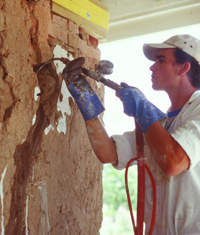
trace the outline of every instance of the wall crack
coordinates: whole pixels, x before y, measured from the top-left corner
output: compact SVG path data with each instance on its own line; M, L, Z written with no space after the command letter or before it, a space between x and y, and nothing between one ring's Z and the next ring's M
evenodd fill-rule
M43 106L41 103L37 112L36 123L34 124L29 132L25 142L17 147L15 152L14 157L16 167L16 171L14 177L14 182L12 188L12 195L10 211L10 217L7 225L5 230L5 234L14 235L24 235L26 230L25 221L25 212L27 196L27 192L26 192L30 176L32 175L32 171L35 157L40 151L40 146L44 130L49 124L49 121L44 112Z

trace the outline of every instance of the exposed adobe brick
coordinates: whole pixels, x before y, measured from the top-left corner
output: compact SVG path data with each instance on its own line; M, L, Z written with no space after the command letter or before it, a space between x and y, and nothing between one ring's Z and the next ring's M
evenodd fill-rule
M74 53L74 58L84 57L87 61L86 55L78 51ZM87 68L89 67L86 67L86 63L82 66Z
M51 15L52 22L58 24L59 20L59 16L54 14Z
M89 58L88 57L87 64L87 65L90 69L95 70L96 67L99 63L99 61L95 59Z
M50 21L48 29L48 34L53 37L55 38L59 37L58 34L59 32L58 27L55 23L51 23Z
M54 23L50 23L48 29L48 34L52 37L58 39L62 41L66 44L68 44L68 35L67 31L63 28L62 28L58 25Z
M81 52L85 54L87 54L88 50L88 46L86 41L85 41L80 38L78 38L78 47L80 51Z
M86 33L84 29L80 27L79 30L79 37L85 41L88 42L89 35Z
M69 44L68 42L69 46L75 47L73 48L78 48L78 38L73 35L69 33Z
M79 26L70 20L69 19L68 26L69 31L73 33L74 34L78 35L79 33Z
M98 40L95 38L89 35L89 40L91 44L95 47L99 46L98 45Z
M62 17L52 14L52 22L57 24L62 27L66 29L68 29L68 20Z
M87 69L91 69L92 68L88 66L88 62L89 60L87 56L83 56L85 57L85 62L84 67L89 68Z
M67 30L68 28L68 20L61 17L59 17L59 24L58 22L59 25Z
M90 59L91 58L95 59L99 61L100 59L101 53L100 55L100 50L97 48L88 47L88 50L87 55Z
M64 42L66 44L70 43L69 42L68 32L63 30L61 36L60 40Z

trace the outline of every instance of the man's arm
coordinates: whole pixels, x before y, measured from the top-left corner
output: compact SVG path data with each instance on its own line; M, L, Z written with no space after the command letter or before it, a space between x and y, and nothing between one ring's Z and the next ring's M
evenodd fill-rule
M173 138L161 125L158 121L167 116L164 114L156 107L150 102L148 101L141 91L133 87L131 87L126 84L122 83L121 85L125 88L120 88L117 92L117 96L122 100L124 107L124 111L127 115L135 117L147 139L147 142L154 157L157 163L166 174L171 176L180 174L180 173L189 168L190 160L186 153L180 145Z
M103 125L98 117L96 117L94 118L85 122L89 138L93 149L97 157L101 162L102 163L112 163L117 164L118 160L118 158L115 144L114 143L110 137L108 135Z
M159 122L156 122L150 126L147 130L145 134L147 142L154 157L157 163L165 173L166 175L173 176L180 174L180 173L189 168L190 162L190 160L188 156L181 146L176 142L170 134L163 128Z
M102 124L98 117L98 115L104 111L103 105L99 99L97 95L85 77L81 73L82 69L79 67L85 63L85 58L78 58L73 61L69 62L65 68L62 74L67 86L70 93L76 102L84 118L89 138L94 151L99 160L103 163L117 163L118 159L115 145L111 138L110 139Z

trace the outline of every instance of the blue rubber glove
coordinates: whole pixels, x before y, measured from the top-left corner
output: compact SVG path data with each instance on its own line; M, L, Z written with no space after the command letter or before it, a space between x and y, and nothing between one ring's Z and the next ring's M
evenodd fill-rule
M99 99L97 95L87 80L81 73L82 72L81 68L77 68L79 69L74 70L71 72L65 72L64 68L63 74L63 78L65 81L69 91L72 96L75 100L83 116L83 117L86 121L94 118L104 111L105 109L103 105Z
M147 129L154 123L160 120L166 116L162 111L157 108L157 107L147 100L143 93L138 89L130 86L125 83L121 83L122 88L121 88L116 92L116 96L120 98L123 103L124 109L124 113L128 115L129 116L133 116L136 120L140 126L144 134L145 132L146 134Z

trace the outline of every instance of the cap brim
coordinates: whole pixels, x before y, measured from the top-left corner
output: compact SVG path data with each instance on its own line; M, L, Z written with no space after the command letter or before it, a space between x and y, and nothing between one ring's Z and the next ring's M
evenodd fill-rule
M157 54L159 50L160 49L175 48L177 47L164 43L159 43L161 44L144 44L143 46L143 50L144 54L146 57L148 59L152 61L155 61L156 59Z

